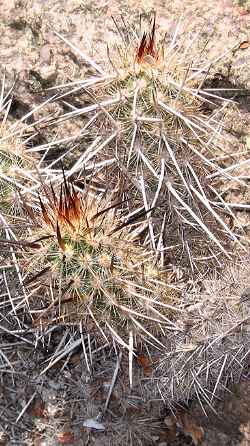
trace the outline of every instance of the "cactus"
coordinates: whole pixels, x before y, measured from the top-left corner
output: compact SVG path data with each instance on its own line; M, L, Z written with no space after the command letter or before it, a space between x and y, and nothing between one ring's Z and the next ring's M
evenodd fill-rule
M41 162L35 152L31 153L29 145L34 135L30 131L32 125L28 125L26 121L40 106L35 108L16 122L12 122L9 116L12 104L14 85L5 94L5 84L6 80L4 75L2 80L2 84L0 102L0 211L2 215L2 219L12 223L17 227L20 222L23 210L22 205L22 195L27 194L33 195L39 183L36 177L42 176L42 169L39 170Z
M165 347L165 352L156 359L153 377L156 384L156 392L160 394L168 406L173 407L180 401L188 403L190 399L196 398L204 408L213 410L217 397L224 392L230 383L239 381L246 371L247 358L249 358L250 345L249 328L250 318L249 295L247 299L245 290L249 288L249 258L247 257L237 265L232 264L226 267L223 273L203 282L203 289L192 293L188 292L183 296L185 303L185 309L178 324L185 329L176 336L169 336Z
M107 50L107 65L103 69L94 61L83 54L66 39L59 35L72 48L90 63L91 67L98 75L66 86L58 86L60 100L70 106L70 99L77 98L77 107L53 121L58 127L67 119L84 119L84 126L76 162L71 152L70 173L74 174L83 169L92 176L96 177L105 189L108 181L110 190L116 191L118 198L131 197L129 208L133 210L143 207L147 212L148 230L144 241L159 255L159 250L166 250L171 263L187 267L193 272L209 263L220 267L222 257L233 258L233 251L245 251L245 234L234 213L232 204L226 202L233 181L244 184L234 173L241 155L232 137L225 127L226 112L233 102L218 95L215 89L205 87L213 85L213 78L224 54L210 63L202 61L200 53L196 55L191 43L184 45L178 41L177 32L167 47L166 40L156 42L156 22L154 17L150 32L145 32L141 38L128 28L122 33L123 43ZM228 183L228 192L222 196L221 186L224 180ZM233 165L227 165L233 159Z
M14 214L19 206L15 206L19 200L15 192L19 184L22 189L24 186L25 181L24 164L29 162L25 154L25 147L19 131L18 132L12 131L10 123L8 121L8 115L11 104L11 98L9 98L9 94L4 95L4 81L2 87L2 92L0 104L0 115L1 119L0 132L0 202L1 210L11 207L9 210L9 215Z
M80 190L84 186L78 181L76 186L67 179L63 173L64 180L59 189L51 184L49 188L44 186L43 196L39 197L39 202L29 206L29 213L27 217L31 231L20 242L23 249L23 254L20 259L20 267L26 277L25 281L27 289L32 296L34 290L42 292L51 299L41 316L38 309L38 322L55 322L78 321L90 318L101 328L107 326L114 337L119 341L124 336L127 340L130 333L135 334L139 332L150 337L158 344L162 344L156 339L157 327L165 327L174 325L175 301L178 297L178 290L174 285L168 284L168 272L160 269L154 259L154 254L138 244L138 237L142 222L137 223L134 216L122 220L117 209L117 204L108 198L92 195L89 190Z
M244 203L235 205L229 201L231 184L245 185L245 180L235 173L242 163L248 162L246 153L241 154L223 121L232 101L218 96L215 90L205 86L212 84L217 65L224 55L209 63L202 63L200 54L194 57L189 44L183 47L177 42L177 32L166 48L166 39L159 43L156 38L156 23L154 18L150 32L140 37L128 29L122 33L123 45L108 49L106 66L102 68L93 60L83 55L98 75L76 83L58 87L57 99L69 107L71 98L77 101L68 113L55 118L48 117L47 124L60 127L67 119L80 119L84 129L76 136L79 151L67 150L58 158L51 148L73 139L72 135L44 145L45 152L50 149L51 164L40 171L41 162L47 161L44 154L34 170L34 160L38 159L40 147L27 151L21 132L6 123L10 99L2 100L3 123L1 127L0 150L1 221L5 222L7 240L1 240L5 258L11 253L11 266L15 267L21 288L5 280L13 312L24 307L30 310L29 315L36 327L61 324L83 325L88 334L96 326L103 337L129 350L129 380L132 385L132 364L139 341L155 360L155 368L149 391L156 390L170 407L194 396L212 407L218 391L226 386L229 378L239 378L238 363L242 370L249 350L249 339L246 327L249 316L248 307L241 308L238 297L229 302L222 290L205 293L180 292L179 284L171 282L171 274L177 282L179 270L188 272L192 285L196 284L197 272L211 271L214 265L223 267L225 260L239 258L247 249L249 241L234 211L234 207L247 208ZM9 231L17 208L13 204L13 192L17 191L18 213L27 228L20 231L18 241ZM133 429L136 437L140 428L140 422L135 422ZM122 432L122 442L127 436L127 431L117 422ZM74 49L65 37L59 36ZM66 166L61 170L61 158Z

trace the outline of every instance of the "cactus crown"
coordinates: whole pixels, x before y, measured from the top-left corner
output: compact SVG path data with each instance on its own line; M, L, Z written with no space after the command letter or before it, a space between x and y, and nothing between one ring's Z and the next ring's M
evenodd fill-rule
M138 230L143 222L137 223L135 217L123 220L117 209L117 203L105 197L93 195L78 181L77 186L67 180L63 171L63 182L60 187L44 187L43 197L39 197L39 203L31 208L26 205L33 227L31 236L27 236L26 240L29 244L29 253L25 252L21 264L28 273L27 283L30 290L43 289L49 298L46 288L53 291L57 298L52 307L53 318L47 318L48 323L55 318L59 321L79 321L90 315L101 325L117 328L126 336L130 330L141 331L141 320L148 331L155 325L163 325L167 323L166 315L174 311L173 307L169 310L168 304L172 304L178 293L169 288L163 278L167 279L167 274L158 267L152 252L138 244ZM162 308L162 312L157 311L157 306Z

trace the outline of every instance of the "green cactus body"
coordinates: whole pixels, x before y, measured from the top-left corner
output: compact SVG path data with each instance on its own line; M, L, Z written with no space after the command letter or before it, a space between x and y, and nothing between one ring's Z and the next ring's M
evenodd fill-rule
M25 144L22 137L22 130L15 128L12 129L11 126L6 123L2 122L0 129L0 210L7 222L16 223L18 218L22 215L22 200L21 196L29 191L30 185L35 186L31 175L32 167L34 164L34 159L29 156L26 151Z
M155 22L150 33L145 33L139 42L124 44L108 51L107 69L111 74L82 81L82 86L64 93L62 97L76 97L81 106L60 117L57 122L58 126L66 119L84 119L86 129L79 143L80 157L70 169L73 174L83 168L93 172L103 183L104 187L116 192L119 198L131 197L130 209L142 206L148 211L148 230L146 237L154 251L160 246L167 249L171 262L192 270L207 267L207 258L214 265L221 265L220 259L225 256L230 258L232 249L244 251L245 235L234 214L227 205L226 199L220 198L222 179L228 181L228 191L234 177L226 172L224 159L233 159L236 164L239 156L230 136L214 116L223 121L231 101L221 98L205 86L212 83L216 67L211 64L209 75L198 58L191 57L188 46L182 48L182 52L174 50L171 43L168 49L164 44L157 46L155 39ZM235 234L231 229L233 220L236 229ZM126 187L120 187L121 178Z
M60 199L52 187L45 195L42 201L40 198L40 213L33 215L33 226L39 228L32 231L32 237L25 241L31 244L21 263L28 274L29 289L51 285L57 298L52 312L61 321L76 321L83 320L91 313L101 326L106 324L126 334L131 330L140 331L141 324L149 331L155 325L161 326L168 325L168 317L172 318L175 313L173 303L178 297L178 289L173 290L167 283L167 275L156 265L154 253L140 246L136 240L136 227L129 231L126 227L119 229L120 221L115 208L110 207L110 201L94 196L87 192L76 192L75 188L65 180L60 192Z

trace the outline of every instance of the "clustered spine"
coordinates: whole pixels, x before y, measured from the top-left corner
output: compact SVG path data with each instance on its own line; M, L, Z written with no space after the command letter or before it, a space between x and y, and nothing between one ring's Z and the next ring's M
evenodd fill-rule
M214 336L219 341L220 319L215 327L212 322L201 348L195 340L195 330L189 327L189 315L185 305L185 284L178 282L178 270L184 275L190 275L194 280L207 269L224 266L225 261L241 258L248 249L247 231L238 222L237 216L222 189L224 180L230 185L242 181L231 173L240 164L241 154L216 117L222 118L231 101L220 97L205 85L213 81L213 63L209 74L206 65L193 68L187 47L181 55L176 49L176 35L166 49L165 42L156 43L156 25L154 17L150 32L145 34L134 43L124 34L125 46L117 46L114 51L108 50L108 74L89 58L90 65L97 71L97 76L83 80L80 86L58 87L57 101L78 97L84 105L56 118L53 123L57 131L67 119L82 119L84 128L77 137L78 155L66 150L63 168L60 158L54 160L55 171L40 167L46 162L46 155L39 160L39 150L28 151L21 131L7 123L10 102L3 100L1 105L2 123L0 131L0 214L7 240L1 240L5 255L11 254L21 284L30 305L34 305L32 320L41 325L84 322L87 330L94 323L104 337L109 336L131 352L137 340L164 350L156 375L161 393L171 400L166 388L176 377L176 389L183 379L187 384L173 400L180 400L195 391L202 398L199 388L204 389L205 357L200 350L212 352L209 339ZM219 377L223 375L230 358L223 350L221 367L215 370ZM204 328L206 311L210 311L210 301L204 303L199 293L200 303L206 307L198 323ZM243 317L234 304L229 311L235 312L238 325ZM191 359L197 357L202 359L198 373ZM212 354L209 370L213 370L213 361L220 361L216 352L216 360ZM233 329L235 322L234 317L225 331ZM18 198L18 208L13 202L13 190ZM18 241L13 231L13 220L17 227ZM218 387L217 381L211 394L213 399ZM187 359L178 372L182 356ZM47 148L53 153L54 142ZM42 296L38 309L37 295ZM210 401L206 390L203 399ZM167 367L169 374L165 378L164 371ZM233 158L232 168L227 164ZM34 167L38 158L39 169ZM227 154L223 149L227 143ZM198 378L202 374L202 383Z

